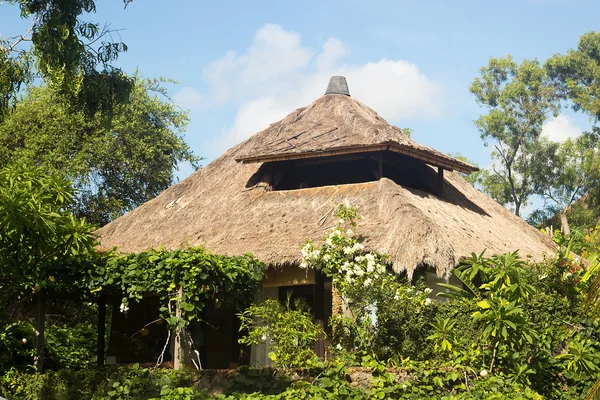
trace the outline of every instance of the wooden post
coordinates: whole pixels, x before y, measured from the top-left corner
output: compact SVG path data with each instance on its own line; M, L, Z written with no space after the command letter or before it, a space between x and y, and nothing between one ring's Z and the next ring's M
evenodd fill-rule
M182 366L182 345L181 347L182 339L182 328L177 327L174 331L174 340L173 363L173 369L180 369ZM178 322L182 315L181 308L181 304L183 297L183 288L179 287L177 295L176 313L176 317Z
M106 299L104 294L102 292L98 300L98 305L97 340L97 365L102 368L105 364L105 338L106 316Z
M438 186L437 190L438 194L438 197L443 197L444 193L444 170L442 167L438 167Z
M332 316L334 316L343 315L343 300L341 295L337 289L332 284Z

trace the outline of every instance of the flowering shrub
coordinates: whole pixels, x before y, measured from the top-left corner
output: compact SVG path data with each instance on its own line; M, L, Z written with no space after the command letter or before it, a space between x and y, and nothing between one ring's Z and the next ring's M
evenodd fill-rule
M379 254L364 251L364 247L351 229L341 230L345 220L340 220L340 225L331 234L327 236L322 246L318 249L310 240L301 251L304 261L299 265L303 268L313 268L321 270L324 274L332 278L333 284L341 294L353 295L363 291L362 288L367 288L385 283L386 275L386 257Z
M402 326L408 326L416 332L423 333L423 324L429 330L428 324L432 319L422 317L435 307L434 303L428 296L432 290L421 285L411 286L405 277L400 277L391 270L387 256L377 252L366 251L361 242L361 237L355 234L354 229L360 216L355 208L340 206L336 212L338 222L333 231L326 236L320 246L310 241L303 247L301 252L303 257L302 268L314 268L331 278L334 289L344 298L344 312L340 315L334 315L331 320L334 346L331 351L339 356L343 352L353 360L360 360L364 356L373 354L388 358L403 347L399 343L414 337L403 330Z

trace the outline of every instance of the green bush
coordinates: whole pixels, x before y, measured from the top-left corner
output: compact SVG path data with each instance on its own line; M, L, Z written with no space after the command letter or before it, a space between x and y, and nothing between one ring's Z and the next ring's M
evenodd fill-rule
M324 336L324 332L312 321L312 317L306 305L299 301L295 301L293 306L291 302L291 292L285 305L275 300L268 300L258 305L253 305L240 314L240 329L249 332L239 342L245 345L256 345L260 343L269 343L275 351L269 352L269 357L276 366L283 368L311 367L318 361L318 357L312 349L312 347L320 335Z

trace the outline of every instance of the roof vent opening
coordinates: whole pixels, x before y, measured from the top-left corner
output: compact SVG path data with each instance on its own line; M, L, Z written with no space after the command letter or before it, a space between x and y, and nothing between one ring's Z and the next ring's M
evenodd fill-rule
M340 94L350 96L348 85L345 77L341 76L331 76L327 89L325 94Z

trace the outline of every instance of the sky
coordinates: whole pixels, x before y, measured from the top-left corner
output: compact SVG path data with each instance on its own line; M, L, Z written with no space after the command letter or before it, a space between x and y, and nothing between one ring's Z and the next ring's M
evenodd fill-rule
M109 22L129 49L115 64L127 72L138 70L142 76L150 78L161 76L179 81L177 85L168 85L169 94L176 103L190 112L191 121L186 132L186 140L196 154L205 157L204 166L225 150L280 119L295 109L309 104L323 94L330 76L343 74L347 78L351 95L372 108L393 125L412 129L414 140L447 153L459 153L483 167L491 165L489 148L485 147L473 122L485 111L478 106L469 90L470 84L490 58L511 55L517 60L536 58L542 61L554 54L576 47L582 33L599 29L600 2L593 0L458 0L370 1L342 0L300 2L255 0L251 1L135 0L125 10L120 0L96 0L97 12L88 18L99 23ZM566 109L561 115L546 122L543 134L555 141L575 136L591 126L587 117ZM0 0L0 35L9 36L24 32L28 22L20 20L17 8ZM177 175L182 180L193 171L185 165Z

